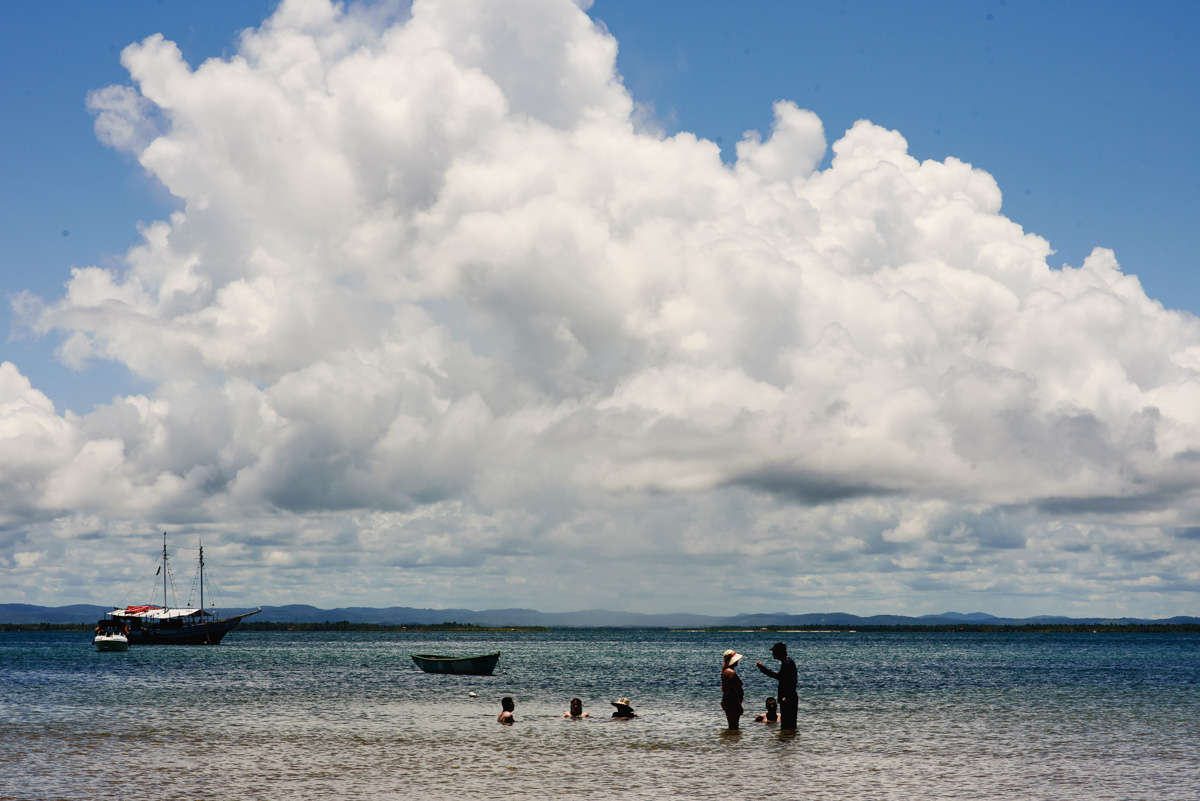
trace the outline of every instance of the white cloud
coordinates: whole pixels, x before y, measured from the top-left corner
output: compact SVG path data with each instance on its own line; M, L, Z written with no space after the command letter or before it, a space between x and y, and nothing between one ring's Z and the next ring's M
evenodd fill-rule
M70 461L77 451L80 438L72 420L58 416L51 401L42 393L36 390L11 362L2 362L0 367L0 486L5 501L0 507L0 524L6 527L23 523L26 516L36 517L41 493L48 478L56 468Z
M132 87L114 85L90 92L87 97L87 109L96 115L95 130L98 139L103 143L116 149L137 153L144 149L158 133L153 104Z
M1100 248L1079 267L1052 268L1050 244L1002 215L1000 189L988 173L956 159L918 162L900 133L861 120L837 140L827 169L825 129L814 113L780 101L769 136L747 133L729 167L715 145L686 133L665 137L634 123L635 106L615 70L616 41L570 2L415 2L410 16L296 0L241 38L238 55L189 68L175 44L156 34L121 54L135 86L100 89L89 97L101 141L130 152L184 204L170 219L147 226L121 269L77 268L62 299L20 302L38 332L61 332L63 361L118 360L156 387L151 397L124 398L82 417L60 416L11 364L0 368L0 485L13 534L0 545L11 565L54 522L96 513L105 532L199 525L245 545L236 582L252 598L268 568L296 577L261 600L434 602L396 570L418 569L427 589L459 570L478 571L473 590L447 579L457 602L662 607L715 604L711 592L679 589L721 581L741 608L900 607L990 592L1019 609L1086 590L1100 601L1150 591L1165 610L1200 589L1195 540L1170 534L1194 523L1200 447L1200 321L1157 304ZM668 576L629 595L625 582L593 574L584 590L559 572L624 561L632 552L641 562L631 575ZM364 578L344 586L310 577L334 562ZM1105 560L1153 541L1119 572ZM529 571L545 578L545 589L515 582ZM1056 564L1085 552L1067 580ZM247 531L266 529L274 539L258 547Z
M748 131L736 147L738 168L757 175L766 181L779 181L787 183L808 178L824 157L827 149L823 125L815 113L802 109L787 101L779 101L774 106L775 121L769 141L764 144L758 131Z

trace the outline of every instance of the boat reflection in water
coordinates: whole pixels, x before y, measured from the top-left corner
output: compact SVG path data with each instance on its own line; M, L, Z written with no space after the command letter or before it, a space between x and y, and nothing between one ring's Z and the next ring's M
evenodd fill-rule
M162 560L159 570L163 577L163 605L132 605L111 610L98 624L97 629L117 629L123 633L129 645L215 645L244 618L259 613L260 609L220 619L204 608L204 564L203 545L199 549L199 571L200 605L196 607L168 607L167 602L167 557L166 534L164 533Z

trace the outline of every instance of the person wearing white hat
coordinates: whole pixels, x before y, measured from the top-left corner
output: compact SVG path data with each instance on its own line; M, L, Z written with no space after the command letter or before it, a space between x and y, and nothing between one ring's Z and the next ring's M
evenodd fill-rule
M638 717L631 705L630 699L626 697L622 697L615 701L610 703L616 708L612 715L613 719L629 719Z
M736 666L743 656L730 648L724 652L721 676L722 699L721 704L726 716L729 730L739 730L739 720L743 713L743 684L736 671Z

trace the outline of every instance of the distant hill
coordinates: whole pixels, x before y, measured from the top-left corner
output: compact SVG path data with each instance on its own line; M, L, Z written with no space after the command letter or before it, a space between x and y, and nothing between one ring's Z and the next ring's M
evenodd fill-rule
M390 607L385 608L357 607L323 609L308 605L265 606L255 622L300 623L347 622L389 625L431 625L449 622L487 626L536 626L574 628L603 627L638 628L697 628L728 627L733 628L839 626L906 626L1071 624L1082 625L1109 624L1200 624L1200 617L1174 617L1167 619L1113 618L1073 618L1057 616L1039 616L1028 618L1003 618L980 612L966 613L951 612L917 617L894 615L859 616L845 613L762 613L716 616L682 613L651 614L597 610L551 613L519 608L485 610ZM81 604L58 607L49 607L25 604L0 604L0 623L19 624L74 624L95 622L113 607Z
M59 607L48 607L24 604L0 604L0 623L18 623L25 624L48 623L61 624L94 622L114 607L79 604Z

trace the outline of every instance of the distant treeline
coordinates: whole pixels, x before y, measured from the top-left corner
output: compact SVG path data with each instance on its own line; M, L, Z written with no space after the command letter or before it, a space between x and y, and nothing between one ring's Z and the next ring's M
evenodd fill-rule
M353 623L349 621L301 622L284 622L257 621L241 623L236 630L321 632L330 631L536 631L548 631L549 627L533 626L487 626L449 621L437 624L393 624ZM31 631L90 631L95 627L95 623L0 623L0 632Z
M785 625L758 627L751 629L731 629L727 627L715 627L705 630L714 632L735 630L740 631L793 631L878 632L1000 632L1035 633L1200 633L1200 624L1186 623L1165 624L1159 623L1048 623L1026 624L983 624L956 623L952 624L906 625Z
M0 632L35 631L92 631L95 627L95 623L0 623Z
M354 623L345 620L333 622L279 622L265 621L243 622L238 628L242 630L263 631L453 631L548 631L549 627L539 626L486 626L450 621L437 624L398 624Z
M1124 623L1054 623L1050 624L949 624L927 625L783 625L748 628L712 627L704 630L712 632L746 631L803 632L833 631L840 632L915 632L1082 633L1200 633L1200 624ZM553 627L537 626L486 626L449 621L438 624L395 624L353 623L348 621L302 622L255 621L242 623L237 630L314 632L343 631L385 632L390 631L479 631L483 632L548 631ZM93 623L0 623L0 632L41 631L92 631Z

